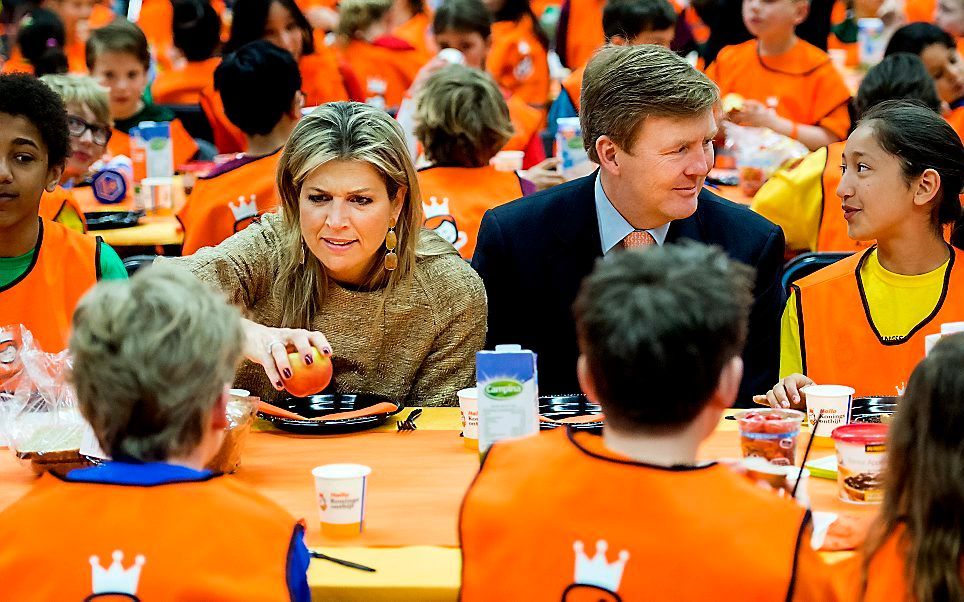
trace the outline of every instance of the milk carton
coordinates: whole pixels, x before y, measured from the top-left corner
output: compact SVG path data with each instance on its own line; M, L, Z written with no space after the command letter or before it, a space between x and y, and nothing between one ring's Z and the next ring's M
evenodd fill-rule
M887 41L884 35L884 22L878 18L861 18L857 20L858 34L858 50L860 66L866 70L880 62L883 58L886 47Z
M130 131L132 158L134 162L134 177L138 182L145 177L170 177L174 175L174 163L170 122L154 122L144 121Z
M587 175L595 169L595 165L590 161L584 146L580 122L578 117L570 117L557 119L556 145L557 155L560 160L560 168L564 177L569 180Z
M477 353L478 426L480 453L484 454L493 443L505 439L535 434L539 432L536 354L529 350L524 350L518 345L498 345L495 351L482 350Z

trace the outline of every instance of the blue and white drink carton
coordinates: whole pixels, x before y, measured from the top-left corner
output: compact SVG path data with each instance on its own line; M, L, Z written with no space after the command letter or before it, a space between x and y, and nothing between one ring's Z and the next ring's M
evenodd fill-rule
M595 165L590 161L584 146L583 137L579 117L568 117L557 119L556 148L557 156L560 160L560 169L565 179L570 180L587 175L595 169Z
M143 157L144 165L144 172L143 177L170 177L174 175L174 162L170 122L147 122L142 122L130 130L132 153L135 160Z
M884 35L884 22L878 18L861 18L857 20L858 34L858 47L859 63L862 68L867 69L876 65L883 59L887 41Z
M536 354L517 345L497 345L495 351L484 350L478 352L476 357L478 404L479 452L484 454L493 443L506 439L538 434L539 426Z

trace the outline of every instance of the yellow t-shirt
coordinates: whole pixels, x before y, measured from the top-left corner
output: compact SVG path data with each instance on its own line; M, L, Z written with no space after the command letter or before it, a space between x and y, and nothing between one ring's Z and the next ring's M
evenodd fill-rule
M81 217L70 204L66 204L57 216L55 221L73 230L84 233L84 224Z
M939 302L949 261L932 271L924 274L907 276L887 271L879 263L877 249L873 249L861 269L861 277L871 318L881 336L885 338L906 336L911 330L932 313ZM782 317L781 336L780 378L802 371L799 324L795 292L792 292ZM864 319L863 316L848 316L847 319Z
M754 196L751 209L780 226L784 231L787 247L794 251L816 250L823 204L822 180L828 152L825 146L809 154L795 165L776 171Z

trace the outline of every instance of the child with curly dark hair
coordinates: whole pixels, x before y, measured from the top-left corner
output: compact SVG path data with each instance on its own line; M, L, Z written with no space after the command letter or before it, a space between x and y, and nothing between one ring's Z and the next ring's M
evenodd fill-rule
M73 311L81 296L101 278L127 278L124 266L114 251L100 240L77 232L39 216L40 199L45 190L52 192L58 185L70 147L66 110L60 96L49 87L31 75L17 73L0 75L0 325L23 324L33 335L38 345L46 351L57 352L66 347Z

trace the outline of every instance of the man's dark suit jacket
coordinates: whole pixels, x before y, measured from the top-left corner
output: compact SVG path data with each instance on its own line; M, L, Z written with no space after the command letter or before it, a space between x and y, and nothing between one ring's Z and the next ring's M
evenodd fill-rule
M583 278L590 273L602 253L595 203L593 174L489 210L484 215L472 264L484 280L488 297L488 331L486 348L492 349L495 344L518 343L538 354L538 386L541 395L579 392L576 371L578 351L574 321L571 309ZM722 247L731 257L757 269L747 345L744 352L745 371L737 404L747 408L752 394L766 392L778 378L780 319L784 301L781 279L785 243L782 229L748 209L703 190L699 194L698 208L692 216L671 223L666 240L668 244L685 238Z

